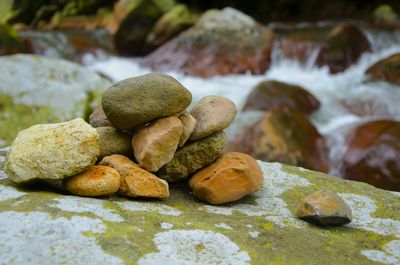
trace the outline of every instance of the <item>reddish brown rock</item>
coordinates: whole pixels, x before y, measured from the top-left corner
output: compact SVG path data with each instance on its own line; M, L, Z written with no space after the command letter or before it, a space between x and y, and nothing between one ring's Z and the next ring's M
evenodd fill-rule
M366 74L369 75L372 80L380 80L389 82L398 85L400 85L400 53L397 53L381 60L373 65L367 70Z
M387 105L383 103L376 100L370 99L372 100L352 99L344 99L339 101L339 104L345 109L349 112L358 116L362 117L366 116L385 117L390 118L392 115Z
M400 191L400 122L387 120L381 120L377 121L373 121L362 124L357 127L350 133L347 141L348 147L343 159L342 176L347 179L365 182L379 188L396 191Z
M305 114L309 114L319 108L320 102L313 95L303 88L299 86L293 85L271 80L267 81L264 81L255 86L247 99L243 111L252 110L258 110L271 111L275 106L285 105L297 110Z
M134 151L134 155L138 163L144 168L152 172L158 171L161 167L170 162L173 158L181 137L183 129L182 123L179 118L173 116L159 119L153 122L149 125L139 130L132 138L132 143Z
M288 58L296 60L302 63L306 63L312 54L312 52L316 49L320 48L320 43L316 42L311 39L299 37L285 37L280 40L279 45L280 49L281 49L284 56Z
M111 195L115 193L119 190L121 182L120 176L118 172L112 168L105 166L94 166L89 170L87 171L66 179L63 182L64 187L73 194L81 196L87 196L91 197L100 196L106 196Z
M347 205L337 194L332 191L326 190L320 190L306 196L299 206L297 210L297 216L301 219L316 225L321 226L339 226L344 225L351 222L352 216L351 209Z
M138 197L157 198L161 199L169 197L169 188L168 183L142 168L138 165L133 162L128 158L124 156L120 155L112 155L104 158L99 164L111 167L115 169L119 173L121 177L121 185L118 194L125 196L132 197Z
M271 53L273 36L273 32L267 28L257 23L251 18L244 14L232 8L226 8L220 11L213 10L205 13L196 24L196 25L165 44L149 55L143 60L142 64L149 67L157 71L180 71L186 74L204 77L249 72L256 74L264 73L269 66L271 58Z
M247 154L231 152L221 155L216 162L198 172L190 179L189 184L190 187L193 191L193 196L199 199L207 202L211 204L220 204L235 201L260 189L263 185L264 179L261 169L255 160Z
M280 106L265 114L257 123L241 132L234 140L230 142L225 150L229 151L244 152L259 160L280 162L291 165L304 167L310 169L327 173L329 168L328 164L327 149L325 141L323 137L309 120L302 114L286 106Z
M370 44L364 33L356 26L350 23L345 23L337 26L331 31L327 39L323 45L317 57L317 65L321 67L322 66L327 65L331 73L337 73L343 71L353 64L356 63L362 54L371 50Z

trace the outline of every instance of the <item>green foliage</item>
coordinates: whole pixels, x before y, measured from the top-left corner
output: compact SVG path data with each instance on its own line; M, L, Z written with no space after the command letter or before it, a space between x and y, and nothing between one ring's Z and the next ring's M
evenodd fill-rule
M0 3L0 24L4 24L8 22L7 21L14 17L17 13L17 12L12 9L13 5L13 0L1 0Z
M397 17L397 15L393 10L391 6L387 5L381 5L374 10L374 18L376 19L390 21L395 21Z

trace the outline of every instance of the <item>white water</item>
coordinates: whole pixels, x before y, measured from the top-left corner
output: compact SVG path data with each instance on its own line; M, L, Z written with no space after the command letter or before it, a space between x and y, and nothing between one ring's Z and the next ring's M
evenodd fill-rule
M264 75L253 75L247 74L208 78L208 79L184 75L175 72L167 73L173 76L193 93L193 103L206 95L219 95L227 97L235 102L239 110L243 107L247 96L255 85L262 80L273 79L303 86L321 101L321 108L310 117L312 121L326 138L330 147L330 158L332 167L331 174L338 175L338 170L336 164L345 151L346 147L344 143L346 133L355 125L368 120L387 118L400 120L400 87L383 82L365 82L367 78L364 74L367 68L379 60L396 52L400 52L400 33L393 34L383 33L366 32L372 44L372 53L366 53L360 58L359 62L342 73L331 75L327 67L316 68L313 63L317 51L312 52L307 63L303 64L284 58L276 46L273 52L272 65ZM139 66L136 59L112 57L102 61L96 60L88 54L83 60L89 67L102 73L115 81L151 72L151 70ZM339 100L356 101L373 101L372 108L373 112L371 116L360 117L350 113L339 104ZM239 114L235 122L228 131L228 135L232 138L239 129L256 121L262 114L255 112Z

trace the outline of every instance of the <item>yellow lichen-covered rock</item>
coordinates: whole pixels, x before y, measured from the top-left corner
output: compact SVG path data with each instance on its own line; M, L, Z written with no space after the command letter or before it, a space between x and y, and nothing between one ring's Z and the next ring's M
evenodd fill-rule
M92 168L84 172L64 180L63 183L64 187L70 192L75 195L92 197L99 196L106 196L111 195L118 191L120 186L121 181L119 173L114 169L110 167L104 166L93 166Z
M178 146L181 136L183 128L180 119L174 116L169 116L171 117L162 118L155 121L146 127L141 129L133 136L132 141L134 151L134 155L139 164L144 168L150 171L155 172L159 170L163 166L171 161Z
M169 188L168 183L142 168L138 165L133 162L128 158L124 156L120 155L112 155L104 158L99 164L111 167L115 169L119 173L121 177L121 185L118 193L125 196L134 197L163 198L167 198L169 195Z
M264 180L262 171L255 160L247 154L241 153L234 152L221 155L216 162L196 173L191 179L189 183L190 187L193 191L193 196L199 199L212 204L220 204L235 201L245 196L258 190L262 187Z
M19 132L11 147L5 163L5 171L10 178L16 182L24 182L36 179L51 179L58 180L73 176L89 169L95 162L100 153L99 144L99 136L96 130L89 125L81 117L67 122L52 124L42 124L33 126L23 131Z

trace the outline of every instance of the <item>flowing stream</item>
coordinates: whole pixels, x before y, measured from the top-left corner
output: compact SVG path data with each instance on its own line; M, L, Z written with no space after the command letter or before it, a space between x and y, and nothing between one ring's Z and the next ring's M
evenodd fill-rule
M394 53L400 52L400 32L378 31L362 27L372 45L372 52L364 54L357 63L342 73L331 75L327 67L318 68L313 65L318 50L310 51L307 62L301 63L284 57L277 44L274 45L271 67L262 75L253 75L247 74L208 78L193 77L174 72L169 73L186 86L193 93L193 103L206 95L218 95L227 97L235 102L239 110L243 107L247 96L255 85L262 80L272 79L302 86L319 99L321 103L321 108L310 116L311 121L315 124L320 132L326 137L330 150L331 174L338 175L338 161L346 150L345 137L350 128L358 124L369 120L382 119L391 119L400 120L400 87L383 82L369 82L365 72L368 67L379 60ZM114 81L118 81L127 78L152 72L151 70L138 65L139 58L110 57L99 59L87 54L82 61L89 67L102 73ZM240 113L228 132L229 137L233 138L240 129L255 122L262 114L257 112ZM350 103L360 106L366 114L360 115L354 114L343 106Z

